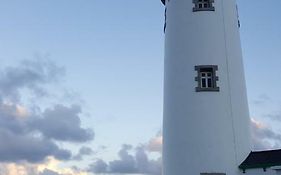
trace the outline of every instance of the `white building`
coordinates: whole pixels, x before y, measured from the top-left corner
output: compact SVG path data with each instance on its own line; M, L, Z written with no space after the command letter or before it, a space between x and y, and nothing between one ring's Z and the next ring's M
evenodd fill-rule
M281 164L281 156L279 163L268 164L260 160L259 156L255 156L257 152L251 152L250 147L249 124L249 116L240 39L238 14L235 0L161 0L166 7L165 14L165 67L164 90L164 112L163 135L163 175L236 175L245 173L252 174L279 173L277 165ZM270 151L262 151L262 156L268 156ZM257 165L256 162L262 162L262 165Z

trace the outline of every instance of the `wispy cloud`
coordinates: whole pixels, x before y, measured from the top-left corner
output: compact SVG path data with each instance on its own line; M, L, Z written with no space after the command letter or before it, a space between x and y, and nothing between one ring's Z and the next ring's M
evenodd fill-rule
M94 154L95 153L92 148L84 146L80 148L78 154L73 157L74 160L78 160L78 161L83 159L83 157L88 156L90 156Z
M258 96L258 98L253 101L254 104L259 105L263 105L271 101L271 98L266 94L262 94Z
M13 101L20 100L21 96L20 91L24 89L28 89L30 91L35 95L42 97L42 95L47 95L48 93L44 87L45 86L51 83L57 82L65 73L64 68L58 66L53 62L48 59L36 59L32 60L25 60L21 61L19 65L15 66L6 67L4 70L0 71L0 96L3 97L8 98Z
M276 112L271 114L264 115L264 117L269 119L270 120L274 121L275 122L281 122L281 111L278 111L280 112Z

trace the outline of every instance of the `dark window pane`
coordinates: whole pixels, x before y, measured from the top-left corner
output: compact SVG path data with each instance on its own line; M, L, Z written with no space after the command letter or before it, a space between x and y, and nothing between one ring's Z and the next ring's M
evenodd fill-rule
M213 0L212 1L210 0L193 0L194 5L195 3L194 11L203 11L201 10L206 11L214 11L213 2Z
M208 78L208 87L213 87L212 84L212 79L210 78Z
M213 72L213 69L211 68L202 68L201 67L200 72Z
M205 80L207 79L202 79L201 83L202 87L202 88L206 88L206 81Z
M208 73L208 77L211 77L212 75L212 73Z

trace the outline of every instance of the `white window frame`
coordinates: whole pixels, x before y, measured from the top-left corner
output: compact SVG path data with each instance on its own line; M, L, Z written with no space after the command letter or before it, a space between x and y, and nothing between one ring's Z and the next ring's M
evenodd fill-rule
M201 76L200 74L201 82L201 88L212 88L213 86L213 72L211 71L203 71L205 72L200 72Z

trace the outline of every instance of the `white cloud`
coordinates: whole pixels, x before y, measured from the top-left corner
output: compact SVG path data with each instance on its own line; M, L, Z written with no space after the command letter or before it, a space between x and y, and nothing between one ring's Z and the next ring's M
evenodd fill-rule
M70 168L63 168L59 166L61 162L57 160L52 157L49 157L46 161L40 164L21 163L1 163L0 166L0 175L89 175L87 174L89 173Z
M162 135L158 134L157 136L150 139L147 145L147 150L151 152L157 152L161 153L162 151L162 144L163 140Z
M258 150L275 149L280 148L281 144L281 134L280 134L275 131L269 126L264 123L263 123L252 118L251 121L251 132L253 144L253 148L254 150Z

